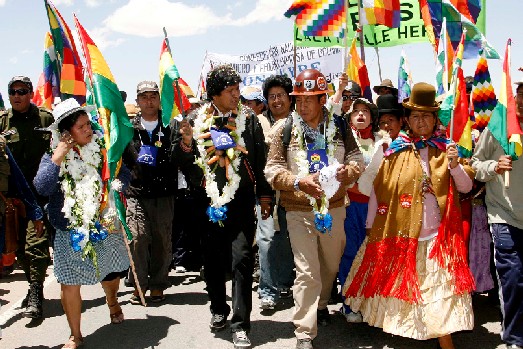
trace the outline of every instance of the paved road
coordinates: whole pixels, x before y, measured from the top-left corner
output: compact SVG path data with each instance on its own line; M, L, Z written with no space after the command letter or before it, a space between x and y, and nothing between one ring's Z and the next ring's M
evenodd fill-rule
M82 287L83 304L82 329L85 340L84 348L119 348L142 349L148 348L219 349L232 348L230 331L225 331L214 334L209 331L208 324L210 318L207 295L204 290L204 284L196 273L177 274L171 273L170 278L173 286L166 291L167 299L163 304L150 304L146 307L131 305L128 301L132 290L121 285L120 299L126 319L122 325L111 325L100 285ZM31 349L61 348L69 333L66 319L60 304L59 287L54 278L51 267L44 292L46 297L43 321L32 321L21 316L20 304L27 290L23 275L20 270L0 281L0 325L3 335L0 341L0 349L18 348ZM339 314L335 314L331 325L320 329L314 348L321 349L385 348L396 349L432 349L436 347L435 341L416 341L386 334L365 324L347 324ZM260 312L258 299L253 289L252 331L250 337L254 347L259 349L294 348L295 342L291 321L292 300L287 300L274 312ZM503 349L498 333L500 328L499 309L487 303L486 297L480 296L475 299L475 331L455 334L454 339L457 349ZM332 305L328 307L334 314L339 306Z

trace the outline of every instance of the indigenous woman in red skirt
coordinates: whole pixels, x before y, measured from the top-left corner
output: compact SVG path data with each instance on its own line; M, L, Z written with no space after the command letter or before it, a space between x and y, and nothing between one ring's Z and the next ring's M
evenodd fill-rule
M473 170L467 165L462 165L459 161L456 145L452 144L437 131L437 114L439 107L435 100L435 89L431 84L419 83L414 86L411 97L403 102L409 132L402 131L386 152L375 180L369 203L366 240L358 252L343 289L346 298L345 302L355 312L361 312L364 321L389 333L420 340L437 338L442 349L454 349L450 333L473 329L473 314L470 294L474 286L474 280L468 266L461 222L461 214L457 192L468 192L472 189Z

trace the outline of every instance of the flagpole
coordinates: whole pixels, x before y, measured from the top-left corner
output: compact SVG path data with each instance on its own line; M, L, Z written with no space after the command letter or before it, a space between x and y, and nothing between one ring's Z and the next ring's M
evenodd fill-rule
M358 12L359 20L358 24L359 34L358 32L360 43L360 55L363 62L364 63L365 63L365 59L364 42L363 26L361 24L361 13L362 9L361 4L361 0L359 0L357 1L358 5Z
M297 60L296 56L297 56L296 42L297 28L296 24L296 20L295 18L293 29L293 58L294 76L294 80L296 79L297 75Z
M382 76L382 71L380 62L380 58L378 46L375 46L374 48L376 52L378 65L379 75L380 82L381 81L383 81Z
M182 116L185 119L186 116L183 104L183 102L179 85L178 80L179 79L174 79L174 82L178 97L178 101L180 105ZM168 36L165 27L163 27L163 30L165 38L167 49L169 53L171 56L172 58L172 53L170 47Z
M348 16L348 0L344 0L345 20L345 26L343 30L344 40L344 45L343 68L342 72L346 72L348 63L348 23L349 25Z

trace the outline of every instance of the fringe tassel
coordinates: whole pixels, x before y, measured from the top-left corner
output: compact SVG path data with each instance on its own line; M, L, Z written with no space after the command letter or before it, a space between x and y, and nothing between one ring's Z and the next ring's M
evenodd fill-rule
M453 180L450 180L446 205L443 218L439 227L435 243L429 255L429 258L435 258L441 268L446 268L453 277L455 292L457 294L462 294L468 292L472 292L475 288L475 283L473 275L469 267L467 259L467 250L464 239L461 212L454 196L455 191L454 188Z
M387 238L380 241L367 244L365 254L362 263L358 269L354 278L346 292L345 297L356 297L360 295L369 298L379 295L383 297L394 297L410 303L418 303L421 299L421 294L416 269L416 253L418 244L418 240L413 238L395 237L393 238Z

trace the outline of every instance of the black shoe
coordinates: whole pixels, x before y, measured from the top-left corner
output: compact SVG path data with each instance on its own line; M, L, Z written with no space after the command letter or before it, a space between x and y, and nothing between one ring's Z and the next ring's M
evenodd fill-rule
M326 326L331 323L330 316L330 314L328 308L324 308L326 309L318 310L317 313L317 319L318 325L325 326Z
M226 328L227 320L228 313L227 315L221 314L213 314L211 318L210 327L211 331L220 331Z
M313 349L312 339L308 338L304 339L297 339L296 349Z
M247 335L246 331L241 330L239 331L233 332L233 340L234 348L248 348L252 345Z
M42 283L37 282L33 282L30 286L28 299L27 306L23 314L24 316L29 318L38 319L42 317L43 313L43 306L42 308L43 300L43 287Z

